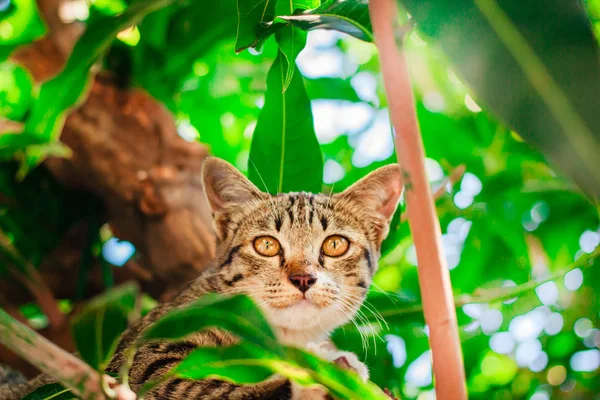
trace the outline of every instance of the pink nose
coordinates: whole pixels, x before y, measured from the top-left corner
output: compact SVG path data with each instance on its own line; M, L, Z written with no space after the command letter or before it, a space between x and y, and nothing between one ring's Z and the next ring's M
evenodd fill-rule
M318 280L315 276L311 274L294 274L289 276L290 282L302 292L304 293Z

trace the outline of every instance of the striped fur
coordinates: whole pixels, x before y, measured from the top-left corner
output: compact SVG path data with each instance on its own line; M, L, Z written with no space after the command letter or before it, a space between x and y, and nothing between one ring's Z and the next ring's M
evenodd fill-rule
M263 193L226 162L214 158L206 161L203 173L203 180L207 197L212 209L218 241L217 256L213 267L195 281L170 303L161 305L143 318L141 322L124 333L108 371L117 372L123 363L123 352L150 324L172 309L184 306L207 293L245 293L251 296L261 308L283 343L301 347L328 340L329 333L352 317L361 305L376 269L381 243L387 234L389 221L396 207L401 189L400 167L396 165L381 168L340 194L330 195L293 193L271 196ZM275 377L256 385L238 385L213 379L198 381L170 379L144 396L147 400L204 399L281 399L302 398L302 392L295 389L284 378ZM131 388L136 392L145 382L161 377L198 346L226 346L238 342L237 338L223 331L213 329L196 333L178 343L151 343L137 349L130 375ZM350 243L349 251L339 257L328 257L321 252L321 244L329 235L343 235ZM282 249L278 255L271 257L261 256L253 247L254 239L265 234L279 240ZM290 283L289 276L297 273L315 275L316 281L305 294Z

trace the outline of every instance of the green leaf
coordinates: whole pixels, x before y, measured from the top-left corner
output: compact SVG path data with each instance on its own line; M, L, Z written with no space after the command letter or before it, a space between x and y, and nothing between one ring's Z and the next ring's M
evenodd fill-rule
M256 40L253 46L258 47L270 36L287 26L294 26L305 31L317 29L322 29L335 30L352 36L364 41L371 42L373 41L372 29L368 9L368 2L364 0L349 1L329 0L324 3L319 7L299 13L284 15L277 14L273 21L265 24L263 29L260 29Z
M200 380L211 376L215 376L239 383L258 383L273 375L273 364L278 362L278 359L259 347L247 344L228 347L207 347L199 348L191 353L176 367L170 372L180 378Z
M185 379L203 379L210 376L215 376L239 383L254 383L262 381L275 372L304 384L320 383L331 389L333 393L342 398L375 398L382 392L372 384L364 384L356 373L347 371L303 351L278 344L272 330L258 309L249 297L242 295L227 297L216 295L208 295L188 307L172 311L151 326L144 334L140 341L179 339L191 333L210 327L222 328L240 337L242 344L230 347L202 348L195 350L169 373ZM153 381L145 390L158 383Z
M183 361L169 373L183 379L203 379L209 377L217 377L237 383L258 383L276 373L291 379L303 385L313 385L317 383L327 387L335 396L345 399L361 398L378 399L386 399L382 391L372 383L364 383L356 373L341 368L336 365L323 360L308 352L287 346L285 357L279 357L247 343L235 346L222 348L199 348L193 352Z
M304 30L323 29L335 30L352 36L364 41L371 42L373 41L372 29L368 9L368 2L364 0L343 1L337 0L331 0L326 2L317 8L298 15L277 16L276 21L284 21Z
M366 398L371 399L388 399L381 390L372 383L364 383L356 373L343 369L336 365L321 359L310 353L296 348L287 347L285 357L278 357L252 345L243 344L224 348L200 348L191 353L187 358L169 373L187 379L202 379L214 376L238 383L258 383L276 373L291 379L303 385L321 384L330 390L336 397L344 399Z
M28 146L41 144L45 143L41 139L35 136L22 133L7 132L0 134L0 158L4 161L13 160L15 152L21 151Z
M287 90L283 93L285 78L285 57L280 53L272 65L267 78L267 89L264 106L259 116L252 140L249 159L249 178L260 188L272 193L299 191L320 192L322 186L323 164L321 151L314 128L310 101L306 93L301 75L296 65L292 80Z
M215 295L207 295L188 307L178 309L171 311L147 329L140 340L144 342L154 340L179 339L197 331L208 328L222 328L235 334L247 341L277 353L279 349L274 333L260 311L251 299L243 294L230 297L226 297Z
M0 117L15 121L19 121L23 119L30 105L32 86L32 81L27 71L23 68L10 63L0 64Z
M311 100L343 100L353 102L360 102L361 100L355 90L352 86L349 79L323 77L310 79L305 78L305 85L308 96Z
M256 45L260 23L271 21L274 16L276 0L238 0L238 25L236 42L235 47L238 52L246 48Z
M0 49L13 49L15 46L32 42L42 36L46 33L46 28L38 12L37 5L35 0L11 0L8 4L8 8L0 13L0 33ZM5 51L0 51L4 55Z
M52 383L40 387L22 398L22 400L71 400L76 398L69 390L64 388L61 384L57 383Z
M490 0L467 2L399 0L424 34L437 41L452 62L455 70L473 90L474 97L526 140L540 149L553 162L572 177L586 191L596 197L600 195L600 130L600 114L596 109L597 97L600 92L600 75L598 46L585 11L579 1L551 1L535 0L522 3Z
M315 8L320 6L320 0L283 0L277 2L275 11L275 15L292 15L297 11L301 11Z
M78 351L83 360L95 369L102 372L114 354L121 334L127 329L129 320L136 309L136 301L139 291L138 285L132 284L126 284L92 300L87 307L72 320L73 337Z
M91 2L92 7L99 11L100 13L108 15L114 15L122 13L127 7L127 4L122 0L95 0L92 4Z
M54 142L29 145L22 154L16 153L15 158L20 161L20 166L16 176L18 181L22 181L32 168L36 167L45 159L49 156L64 158L69 157L72 155L71 149L62 143L63 142Z
M114 16L97 18L90 24L75 46L62 72L54 78L42 85L38 96L32 108L30 117L26 121L25 130L28 134L35 135L47 141L54 140L59 133L69 108L75 106L85 93L89 79L89 71L95 61L106 49L118 33L127 27L136 23L146 14L169 4L174 0L153 0L137 2L120 15Z
M316 382L326 387L335 396L344 399L389 399L380 388L370 382L363 382L357 373L343 369L337 365L326 361L306 351L295 348L289 347L286 350L287 359L294 362L293 366L301 367ZM289 377L284 369L277 372Z
M193 70L196 61L205 58L210 51L221 43L228 42L236 34L237 14L236 0L220 0L207 8L204 3L195 1L185 5L176 4L146 16L139 26L141 35L140 42L134 49L133 57L134 75L135 80L153 95L174 111L181 112L179 107L176 111L173 99Z
M294 74L296 63L296 59L306 44L307 38L307 32L297 29L292 26L288 26L278 31L276 35L280 50L284 57L285 61L285 76L283 86L283 92L285 92L291 83Z

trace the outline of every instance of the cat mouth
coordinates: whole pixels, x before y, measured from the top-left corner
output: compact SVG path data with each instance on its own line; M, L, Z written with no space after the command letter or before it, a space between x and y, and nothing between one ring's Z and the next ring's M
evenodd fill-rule
M309 307L313 308L318 306L313 302L313 301L306 297L303 297L303 298L296 302L293 306L300 307L300 308Z
M313 310L317 309L321 309L327 306L328 304L323 302L318 299L314 299L309 297L304 296L298 300L292 305L301 309L309 309Z

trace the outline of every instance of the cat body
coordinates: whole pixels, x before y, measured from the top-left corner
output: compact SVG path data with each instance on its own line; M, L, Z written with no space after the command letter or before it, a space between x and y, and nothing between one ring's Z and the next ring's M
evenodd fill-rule
M354 354L337 350L328 340L331 330L351 320L363 302L377 266L381 243L387 234L389 222L396 208L402 187L400 166L392 165L380 168L341 193L332 195L292 193L273 196L262 192L232 166L224 161L212 157L206 161L203 170L203 182L208 201L212 209L217 240L217 254L214 266L193 282L172 301L156 308L124 333L116 353L108 368L108 372L118 372L124 361L124 352L148 326L172 309L185 306L208 293L244 293L250 296L260 307L282 343L307 349L330 361L342 360L366 379L369 372ZM275 376L256 385L239 385L214 379L195 381L172 378L144 395L147 400L204 399L279 399L324 398L324 392L319 389L300 389L282 377ZM216 328L198 332L178 342L149 343L138 348L130 373L130 386L135 392L146 382L160 378L199 346L226 346L239 342L235 336ZM0 387L0 399L17 397L4 397ZM38 378L37 385L45 378Z

